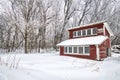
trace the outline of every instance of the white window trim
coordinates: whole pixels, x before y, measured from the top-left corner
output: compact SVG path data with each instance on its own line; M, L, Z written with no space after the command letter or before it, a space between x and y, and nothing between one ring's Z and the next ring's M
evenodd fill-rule
M87 36L87 28L86 31L86 35L84 36Z
M95 34L93 34L93 29L96 28L97 30L97 27L93 27L95 28L90 28L81 30L73 31L73 37L78 37L82 37L87 36L97 35L97 33ZM86 30L90 30L91 32L91 34L89 35L87 33L88 31ZM81 35L78 35L78 31L81 31ZM83 30L85 30L85 35L83 35ZM76 36L74 34L75 31L76 35ZM105 31L104 30L104 32L105 32Z
M82 30L82 35L83 37L86 36L87 30L85 29L86 30ZM83 31L85 31L85 35L83 35Z
M83 46L65 46L63 47L67 47L67 53L64 51L64 54L69 54L74 55L90 55L90 53L85 53L85 47L89 47L90 49L90 46L89 45L85 45ZM79 52L79 47L83 47L83 53L81 54ZM72 47L72 53L69 53L69 47ZM74 53L74 47L77 47L77 53Z
M78 31L77 31L73 31L73 37L74 37L78 37ZM74 32L76 33L76 36L74 34Z
M84 46L84 54L88 54L90 53L85 53L85 47L89 47L89 52L90 50L90 46Z
M91 28L90 28L86 30L87 32L86 31L86 36L91 36L91 34L88 35L88 31L89 29L91 33Z
M91 35L93 35L93 28L91 28Z
M97 46L96 44L96 56L97 60L100 60L99 48L98 44Z
M72 54L73 52L73 47L71 46L67 46L69 47L67 48L72 47L72 52L70 53L69 50L68 48L68 51L69 54Z
M83 49L83 46L78 46L78 54L80 54L79 51L79 47L82 47ZM82 54L84 54L84 49L83 52Z
M78 33L80 31L81 35L78 35L78 37L81 37L82 35L82 31L83 30L78 30Z

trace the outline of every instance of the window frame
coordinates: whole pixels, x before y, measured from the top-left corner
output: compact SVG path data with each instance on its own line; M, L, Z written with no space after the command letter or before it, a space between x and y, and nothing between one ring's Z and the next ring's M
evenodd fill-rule
M90 55L90 46L88 45L84 45L82 46L83 45L80 46L64 46L64 54L68 54L77 55ZM85 47L89 47L89 53L85 53ZM79 53L79 47L82 47L83 48L83 52L82 50L83 53ZM74 50L75 50L74 47L75 47L77 48L75 53ZM70 50L69 52L70 48L71 47L72 51L70 53ZM65 50L66 49L68 50ZM68 52L65 52L66 51Z
M67 46L64 46L64 53L68 53L68 49Z
M69 48L69 53L72 53L73 53L73 49L72 46L67 47ZM71 48L71 52L70 52L70 48Z
M78 36L81 37L82 35L82 31L83 30L78 30ZM79 31L80 31L80 35L79 36Z
M73 37L78 37L78 31L73 31ZM74 36L74 34L75 34L75 35Z
M84 46L84 54L89 54L90 52L90 46ZM89 52L86 52L86 48L89 48Z
M87 36L93 35L92 34L91 28L89 29L87 29L87 34L86 32ZM90 34L88 34L88 30L90 30Z
M75 53L78 53L78 48L77 50L78 47L77 46L73 46L73 53L77 54ZM75 52L75 48L76 48L76 52Z
M82 32L82 36L86 36L86 32L87 32L85 28L84 30L83 29ZM83 35L83 31L86 31L85 32L85 35Z
M80 46L78 46L78 52L79 54L84 54L84 50L82 46ZM80 51L80 47L82 48L82 53Z

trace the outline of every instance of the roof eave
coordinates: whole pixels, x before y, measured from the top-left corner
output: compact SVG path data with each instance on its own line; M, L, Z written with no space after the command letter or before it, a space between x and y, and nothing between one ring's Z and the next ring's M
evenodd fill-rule
M105 22L103 23L106 28L108 31L110 35L110 36L114 36L113 32L109 26L108 23Z
M78 28L87 27L85 26L90 26L102 23L105 23L107 21L99 21L101 22L92 23L80 26L73 27L66 29L66 30L70 31L68 30L73 30Z

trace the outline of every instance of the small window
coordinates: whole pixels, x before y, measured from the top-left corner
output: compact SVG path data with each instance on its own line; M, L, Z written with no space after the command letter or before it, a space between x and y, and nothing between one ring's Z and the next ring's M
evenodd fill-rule
M91 29L88 29L87 31L87 35L91 35Z
M97 34L97 28L93 28L93 34Z
M67 47L64 47L64 52L67 53Z
M85 54L90 53L90 51L89 47L85 47Z
M79 54L83 54L83 47L79 47Z
M69 53L72 53L72 47L69 47Z
M86 30L82 30L82 35L85 36L86 34Z
M74 31L73 34L74 37L78 36L77 35L77 31Z
M77 53L77 47L74 47L74 53Z
M81 36L81 31L78 31L78 36Z

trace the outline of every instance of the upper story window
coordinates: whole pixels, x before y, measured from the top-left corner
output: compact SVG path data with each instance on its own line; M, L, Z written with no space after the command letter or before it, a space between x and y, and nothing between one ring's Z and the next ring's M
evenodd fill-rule
M87 31L87 35L91 35L91 29L88 29Z
M81 30L78 31L78 36L81 36Z
M77 35L77 31L74 31L73 34L74 37L78 36Z
M86 30L82 30L82 36L85 36L86 34Z
M97 28L91 28L82 30L74 31L73 33L73 37L78 37L85 36L96 35L97 33Z

